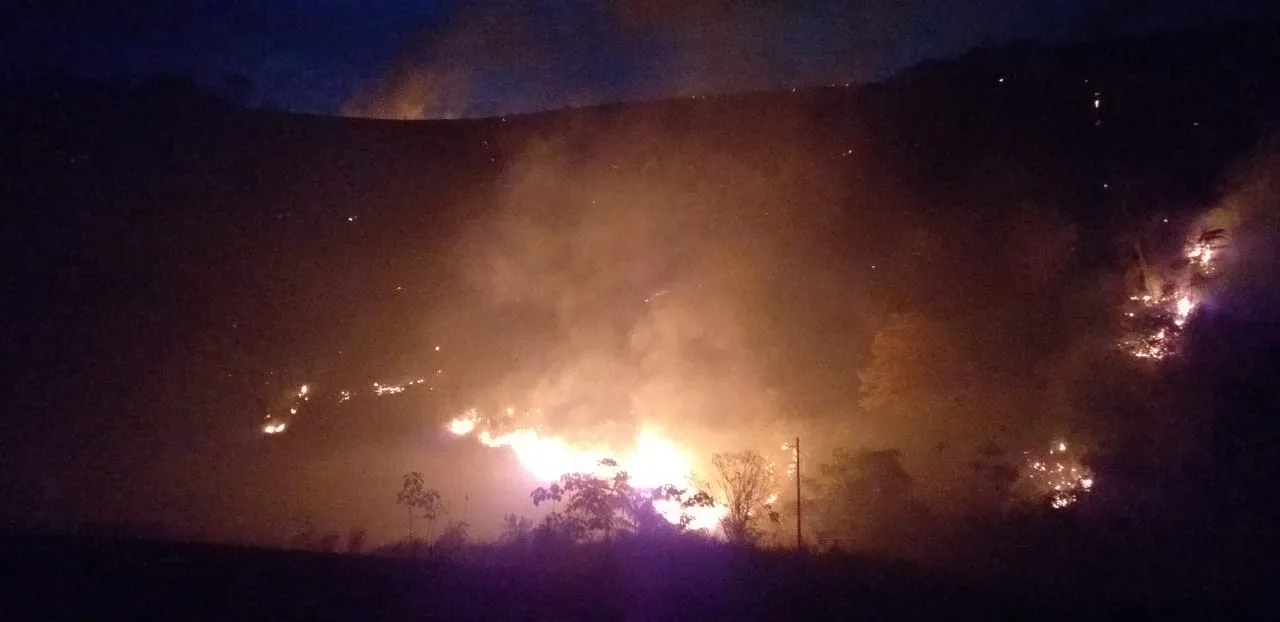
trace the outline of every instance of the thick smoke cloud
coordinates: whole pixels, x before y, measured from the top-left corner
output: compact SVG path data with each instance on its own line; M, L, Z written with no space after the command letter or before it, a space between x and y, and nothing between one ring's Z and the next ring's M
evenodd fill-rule
M1263 309L1270 311L1276 309L1275 292L1279 291L1274 269L1280 247L1280 172L1280 142L1273 138L1262 146L1255 155L1239 166L1227 180L1225 197L1217 208L1205 214L1197 225L1201 228L1226 228L1229 236L1225 258L1226 272L1222 286L1234 290L1237 296L1264 304Z
M493 210L460 236L454 263L467 292L434 312L436 333L458 335L486 332L494 355L480 354L474 363L493 371L464 391L490 414L540 409L546 430L585 443L602 442L626 446L643 427L657 427L700 453L754 446L776 447L790 432L787 381L770 363L794 347L785 341L789 324L812 308L849 303L843 298L818 299L815 288L832 277L819 266L841 203L837 179L799 144L773 143L767 161L758 157L761 144L739 150L716 146L714 140L685 138L645 123L627 123L610 134L612 145L583 141L574 135L535 140L508 164L494 191ZM486 316L511 318L498 334L488 332ZM788 288L802 297L781 299ZM832 335L837 342L854 335Z

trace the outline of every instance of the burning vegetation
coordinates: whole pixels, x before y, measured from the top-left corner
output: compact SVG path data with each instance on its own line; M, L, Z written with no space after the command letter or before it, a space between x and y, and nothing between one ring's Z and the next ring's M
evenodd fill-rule
M1045 502L1053 509L1065 509L1078 502L1081 496L1094 489L1095 481L1092 471L1082 463L1079 457L1071 453L1066 442L1060 441L1050 445L1047 452L1026 452L1019 482L1028 498Z
M1154 270L1143 261L1140 277L1139 292L1130 296L1123 312L1125 335L1118 346L1139 359L1163 360L1177 353L1182 334L1199 303L1208 295L1212 280L1216 272L1216 264L1226 244L1227 230L1220 228L1204 228L1196 232L1190 239L1161 270ZM1140 248L1139 256L1144 257Z
M1271 291L1274 222L1261 215L1274 201L1274 183L1223 183L1219 172L1240 148L1203 149L1219 135L1254 136L1229 124L1242 114L1151 107L1165 95L1091 61L1043 72L1029 63L977 59L963 72L920 73L878 87L701 99L455 123L378 123L246 115L193 143L183 135L149 141L192 156L180 184L135 188L132 198L164 197L115 219L113 201L87 210L119 225L120 258L141 277L104 259L100 273L68 269L33 281L60 294L32 314L57 320L42 332L13 331L14 361L41 360L31 349L55 343L63 367L110 352L80 385L105 390L122 411L101 421L148 421L131 435L19 416L36 431L72 429L31 454L30 507L128 513L156 507L204 538L332 548L332 534L357 525L375 543L425 539L445 549L467 541L527 542L549 524L569 540L590 542L649 534L926 557L926 545L953 553L1018 520L1052 529L1142 508L1157 517L1180 505L1161 496L1194 485L1221 426L1266 409L1265 401L1235 408L1233 377L1248 377L1227 353L1270 338L1264 330L1224 339L1215 323L1265 306L1241 303L1242 291ZM48 154L32 148L68 174L30 190L81 189L55 203L79 206L121 179L146 179L128 166L88 174L95 165L154 161L94 151L111 139ZM67 482L110 476L111 486L60 507L51 456L76 455ZM18 383L17 406L77 392L62 373L44 385ZM93 298L116 306L67 319L67 302ZM119 461L121 439L153 444L143 458ZM52 223L15 239L75 240ZM405 472L413 473L398 509L389 492ZM1199 85L1220 73L1214 66L1174 81ZM1246 176L1270 180L1274 157ZM92 412L89 403L71 400L63 412ZM160 224L139 223L148 214L173 215ZM190 504L160 503L171 492Z
M974 306L966 289L931 285L934 296L899 295L906 314L863 309L871 319L861 334L814 340L792 317L839 316L841 300L813 302L812 293L833 287L848 273L828 268L796 250L801 241L829 243L816 232L830 222L778 206L777 186L793 188L817 169L791 170L767 187L728 190L703 188L706 163L628 164L625 158L568 171L564 152L535 142L524 164L508 169L492 221L464 231L459 270L468 289L432 314L432 331L472 345L448 363L433 359L434 374L322 391L317 383L299 384L267 417L261 432L272 437L295 429L298 418L319 404L353 413L383 399L441 410L446 403L491 403L520 394L536 407L467 408L435 426L449 436L510 455L536 487L532 497L538 511L551 507L541 526L580 541L652 531L657 518L669 529L767 545L803 542L856 549L915 538L905 531L1012 506L1069 512L1106 483L1074 441L1045 443L1041 429L1067 430L1078 409L1054 378L1047 394L1040 379L1008 365L1009 360L1037 361L1045 370L1061 364L1087 377L1091 364L1063 357L1072 351L1101 362L1103 353L1081 349L1070 339L1042 339L1007 321L1001 334L991 334L991 317L1061 317L1065 323L1092 305L1122 307L1118 348L1139 363L1177 358L1198 311L1213 296L1230 234L1213 213L1196 215L1181 235L1164 218L1158 235L1136 237L1137 283L1122 301L1073 300L1068 293L1082 281L1071 273L1081 228L1058 211L1023 203L1002 216L1012 240L1001 249L1001 262L977 261L968 251L988 223L953 215L934 225L908 228L903 242L883 251L902 262L892 278L925 284L942 265L1009 280ZM796 374L789 364L806 355L822 360L845 355L857 339L871 346L857 364L858 389L851 394L820 365ZM797 430L817 431L813 466L802 472L797 447L782 443L780 454L740 448L778 446L775 439ZM542 315L542 325L482 325L472 311L490 308ZM750 180L759 164L733 157L713 167ZM807 395L818 416L787 412L782 395ZM741 413L741 429L707 429L724 412ZM511 357L472 354L501 341L512 344ZM863 272L873 280L895 260L885 258ZM731 217L722 206L742 203L751 208ZM972 474L953 468L957 460L975 464ZM625 207L621 221L602 201ZM797 300L777 293L789 287L803 293ZM837 413L853 411L859 416L840 424ZM1076 432L1096 439L1096 430L1083 425ZM670 196L684 196L674 207L662 203Z

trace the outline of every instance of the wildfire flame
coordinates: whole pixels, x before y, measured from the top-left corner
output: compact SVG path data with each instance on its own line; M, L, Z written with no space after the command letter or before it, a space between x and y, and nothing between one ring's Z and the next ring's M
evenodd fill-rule
M1047 499L1050 506L1055 509L1064 509L1076 503L1082 495L1092 490L1095 484L1095 475L1077 459L1068 453L1068 446L1064 440L1051 444L1047 457L1041 457L1027 452L1023 472L1024 479L1029 484L1030 492L1038 498Z
M618 471L626 471L632 486L639 489L654 489L667 484L690 491L697 490L692 478L694 467L689 453L655 429L643 428L630 448L619 451L615 448L602 445L586 447L577 445L560 436L546 435L534 427L524 427L496 435L488 429L482 429L474 436L481 444L493 448L505 448L512 452L524 470L540 481L552 482L567 474L583 473L606 477L612 472L600 464L606 457L616 462ZM673 500L655 502L655 508L668 522L677 523L687 513L692 529L715 529L725 514L725 508L721 505L686 510ZM469 436L479 428L482 419L473 408L448 422L445 427L456 436ZM508 415L514 415L515 409L507 408Z
M470 434L475 428L478 422L473 412L470 416L467 415L461 416L449 422L448 427L449 431L455 435L464 436Z
M1160 360L1167 358L1177 351L1181 334L1204 295L1199 288L1204 279L1214 273L1217 250L1222 248L1223 230L1207 230L1184 246L1183 254L1188 261L1174 268L1174 273L1166 275L1166 289L1158 296L1147 294L1130 296L1131 307L1123 314L1132 327L1118 345L1136 358Z
M1188 248L1186 254L1187 258L1195 265L1205 272L1210 272L1213 268L1212 263L1215 253L1215 245L1211 242L1199 241Z

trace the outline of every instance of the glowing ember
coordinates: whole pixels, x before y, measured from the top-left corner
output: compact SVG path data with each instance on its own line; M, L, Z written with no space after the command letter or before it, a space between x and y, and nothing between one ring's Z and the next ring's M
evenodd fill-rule
M375 382L373 385L375 395L379 396L399 394L405 390L405 387L401 385L385 385Z
M264 434L272 435L284 432L288 425L284 422L269 423L263 426L262 430Z
M1046 499L1053 509L1063 509L1076 503L1081 495L1091 490L1095 483L1095 475L1076 458L1068 453L1068 448L1065 442L1060 441L1051 445L1047 456L1041 457L1026 451L1026 458L1021 476L1022 482L1021 487L1025 493L1036 499Z
M1176 262L1169 268L1156 272L1159 276L1153 280L1160 285L1161 293L1158 297L1148 293L1130 297L1131 308L1123 313L1128 332L1118 345L1136 358L1159 360L1167 358L1177 351L1182 332L1204 295L1200 290L1206 278L1213 274L1217 251L1222 248L1226 235L1224 229L1204 229L1189 241L1182 253L1186 261Z
M1167 296L1157 299L1148 295L1131 297L1129 301L1139 303L1139 309L1124 313L1127 322L1130 326L1128 334L1120 343L1120 347L1136 358L1159 360L1167 358L1176 351L1182 330L1196 306L1189 295L1184 294L1177 296Z

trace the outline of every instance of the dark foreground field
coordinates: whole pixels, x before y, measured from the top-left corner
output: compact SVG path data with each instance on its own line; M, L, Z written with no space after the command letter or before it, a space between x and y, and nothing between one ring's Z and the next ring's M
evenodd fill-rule
M1069 573L1054 573L1059 579L952 579L903 566L829 555L801 556L698 545L664 546L654 545L525 552L479 548L453 557L427 555L420 561L183 544L51 538L0 539L3 619L234 620L271 619L619 620L930 619L1097 619L1214 618L1242 605L1187 592L1146 595L1097 589Z

